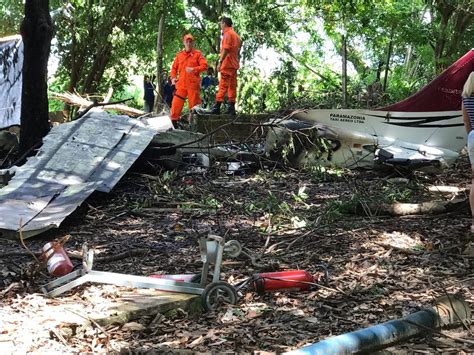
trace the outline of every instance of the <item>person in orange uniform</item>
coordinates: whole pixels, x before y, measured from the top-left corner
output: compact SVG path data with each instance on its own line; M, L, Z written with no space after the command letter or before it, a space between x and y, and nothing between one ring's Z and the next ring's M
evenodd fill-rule
M220 74L219 86L215 104L211 112L213 114L220 114L220 110L226 94L228 97L228 109L226 113L234 115L236 114L235 107L237 88L237 71L239 68L239 53L241 42L239 35L232 29L232 20L227 17L222 17L220 24L223 34L222 34L220 58L217 70Z
M207 70L207 62L201 51L194 49L194 37L187 33L183 38L183 42L185 50L178 52L173 62L170 75L172 83L176 85L176 90L173 97L170 117L172 121L177 122L180 118L181 113L186 99L188 99L188 107L190 110L201 103L200 92L200 73Z

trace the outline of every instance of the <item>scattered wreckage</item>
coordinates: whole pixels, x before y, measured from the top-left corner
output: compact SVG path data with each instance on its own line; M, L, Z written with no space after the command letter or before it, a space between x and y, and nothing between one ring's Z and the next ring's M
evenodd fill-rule
M239 296L249 289L261 294L268 292L291 291L309 291L319 287L327 287L329 276L326 265L320 263L319 268L324 272L313 275L305 270L291 270L272 272L258 273L233 284L220 280L222 263L225 257L237 258L241 253L253 259L253 257L243 251L242 245L236 240L230 240L226 242L224 237L213 235L199 238L199 248L203 265L200 274L180 274L176 275L158 274L142 276L93 270L93 263L94 253L84 243L82 253L83 257L82 268L73 269L66 252L58 242L48 243L43 249L47 256L48 271L54 276L61 276L42 286L43 293L50 297L56 297L76 287L86 283L97 283L138 288L146 288L164 291L200 295L204 311L214 310L222 304L237 304ZM325 286L321 285L321 281Z
M129 169L139 158L172 169L192 165L207 169L216 160L230 160L247 155L232 147L211 147L208 136L200 133L174 129L171 121L168 116L143 117L137 119L124 115L110 114L97 108L91 110L77 120L54 126L43 141L35 156L28 158L24 165L0 170L0 174L8 184L0 190L0 236L16 236L20 231L25 239L57 226L86 199L93 191L109 192Z
M29 158L24 165L7 169L7 174L14 175L5 187L0 190L0 235L22 232L25 238L42 232L52 227L56 227L95 190L109 192L126 172L153 138L157 131L148 123L122 115L110 115L105 112L92 111L80 119L54 127L43 140L43 144L35 156Z
M375 353L380 350L414 337L426 335L427 333L436 332L438 329L462 325L466 326L471 320L471 310L469 304L459 295L451 294L447 294L436 299L436 304L432 307L423 309L417 312L409 314L402 318L388 321L383 323L351 332L335 336L330 337L317 343L308 345L295 350L283 353L286 355L303 355L310 354L315 355L338 354L365 353Z
M217 161L223 162L224 169L236 171L243 164L257 163L261 166L280 162L298 167L312 165L333 165L343 167L403 166L412 169L426 166L443 167L452 164L465 144L465 136L460 109L460 90L470 72L474 71L474 50L471 50L428 85L410 98L379 110L319 110L297 111L284 118L275 118L260 125L266 132L265 144L240 144L231 142L220 146L212 143L208 134L174 129L168 116L151 117L146 115L136 119L124 115L110 114L73 94L55 96L72 104L88 107L83 117L74 121L55 126L45 138L36 156L29 158L23 166L0 171L3 183L12 178L7 186L0 190L0 235L23 233L25 238L57 226L95 190L109 192L139 157L158 163L170 169L192 165L207 168ZM21 73L21 37L1 42L10 73L0 85L6 85L1 103L0 128L11 128L19 124L19 89ZM7 156L19 146L15 134L4 129L0 134L0 151ZM112 108L133 115L140 115L142 111L115 104Z
M193 294L201 296L203 308L208 311L216 309L221 303L236 304L238 299L236 287L220 279L222 262L224 253L231 257L237 257L240 253L242 248L239 242L235 240L225 241L223 237L212 235L199 239L199 247L203 264L201 274L191 275L180 275L176 278L167 278L160 275L140 276L93 270L93 251L83 247L83 263L82 268L78 269L52 281L42 287L43 292L50 297L54 297L85 283L99 283L138 288L149 288L158 290Z
M463 85L470 73L474 71L474 50L470 50L435 79L418 92L404 100L389 106L375 110L325 109L293 112L290 119L278 120L271 122L275 127L269 130L266 143L266 152L275 158L286 157L289 162L297 166L320 164L351 168L363 167L370 168L382 165L414 169L426 166L432 166L437 168L450 166L457 158L460 151L466 144L466 139L461 110L461 93ZM321 137L326 141L320 142Z

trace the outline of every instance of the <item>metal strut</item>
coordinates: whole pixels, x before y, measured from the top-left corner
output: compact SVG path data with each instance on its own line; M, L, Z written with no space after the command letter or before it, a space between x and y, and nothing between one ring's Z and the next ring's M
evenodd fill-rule
M92 269L93 263L93 251L88 249L85 243L83 247L83 264L82 268L48 283L42 286L42 290L48 297L55 297L74 288L87 282L109 284L134 288L145 288L199 295L203 295L203 301L204 308L208 310L218 305L213 303L209 299L219 301L216 297L209 297L208 292L214 293L223 291L233 297L221 297L221 299L229 300L233 303L236 303L235 289L230 285L225 282L220 281L220 274L224 251L231 255L229 256L235 257L240 254L241 248L239 241L232 240L225 244L224 238L210 234L207 238L200 238L199 243L201 258L203 265L200 281L196 282L187 282L143 276L100 271L96 271ZM212 281L208 282L209 275L212 275Z

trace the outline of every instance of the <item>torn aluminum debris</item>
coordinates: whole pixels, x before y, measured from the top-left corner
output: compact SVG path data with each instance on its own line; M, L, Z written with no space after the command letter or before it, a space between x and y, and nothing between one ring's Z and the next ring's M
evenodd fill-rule
M91 111L80 119L54 127L43 140L43 144L36 156L29 158L26 164L16 169L16 173L8 185L0 190L0 235L16 234L21 229L24 237L30 237L51 228L56 227L86 199L95 190L109 192L121 178L152 140L157 130L145 122L122 115L112 115L102 111ZM161 131L168 130L169 124L160 126ZM162 121L169 121L169 117L163 116Z

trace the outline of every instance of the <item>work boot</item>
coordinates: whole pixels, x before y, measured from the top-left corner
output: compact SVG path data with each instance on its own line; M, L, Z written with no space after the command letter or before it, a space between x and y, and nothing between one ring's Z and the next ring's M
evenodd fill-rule
M236 115L235 104L236 103L228 103L228 107L226 112L224 113L231 115Z
M221 113L220 108L221 110L221 102L216 102L212 108L210 112L210 114L219 114Z

